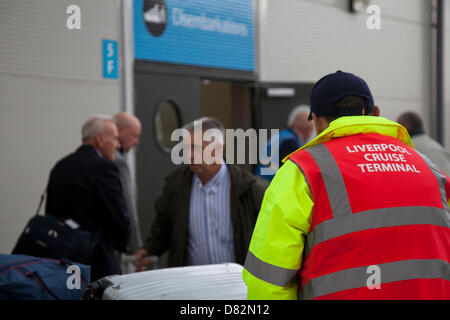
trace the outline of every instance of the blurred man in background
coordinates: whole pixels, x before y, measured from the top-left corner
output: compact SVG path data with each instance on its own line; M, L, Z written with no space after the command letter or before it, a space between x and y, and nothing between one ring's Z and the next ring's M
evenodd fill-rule
M133 148L139 144L139 140L142 130L142 126L138 118L125 112L120 112L113 117L118 130L120 148L116 150L115 161L119 169L120 176L124 197L130 218L130 236L129 249L128 253L134 254L138 249L142 247L142 240L139 226L139 222L136 203L137 199L136 194L136 187L127 160L127 155Z
M152 255L160 256L169 249L168 267L194 265L215 264L227 262L234 262L243 264L261 203L267 185L264 180L260 179L245 171L236 165L226 164L223 158L223 147L225 132L223 125L216 119L208 117L204 117L185 126L185 139L190 162L181 166L168 176L161 196L155 201L156 216L151 232L142 249L138 250L136 254L136 263L137 271L142 271L146 269L150 262L145 256ZM220 140L209 142L204 138L205 132L214 129L219 132ZM208 164L204 152L213 142L217 146L212 153L215 160ZM194 123L201 123L201 130L194 129Z
M282 166L282 160L288 155L301 147L310 140L313 134L314 128L313 124L308 120L309 112L309 106L305 105L300 105L296 107L289 113L287 123L287 129L280 131L278 135L271 138L270 142L268 143L264 154L272 158L270 162L270 167L267 166L261 163L257 165L256 174L270 181L272 180L279 166ZM278 146L279 150L278 155L272 151L272 146ZM260 169L265 168L271 173L265 175ZM265 156L261 152L261 158L265 159ZM262 162L266 162L267 159ZM277 155L278 157L274 159Z
M62 219L71 219L77 223L81 229L95 233L99 232L100 236L99 242L93 251L90 263L91 267L91 281L110 275L121 273L117 252L122 252L126 251L129 239L129 219L123 194L118 168L114 162L116 149L120 147L118 130L112 118L104 116L96 116L87 120L82 127L82 144L77 150L56 163L51 171L47 189L46 213Z
M425 133L422 120L418 113L410 111L402 113L398 118L397 122L404 126L407 130L411 138L416 150L424 154L443 171L448 175L450 175L450 154L444 147Z

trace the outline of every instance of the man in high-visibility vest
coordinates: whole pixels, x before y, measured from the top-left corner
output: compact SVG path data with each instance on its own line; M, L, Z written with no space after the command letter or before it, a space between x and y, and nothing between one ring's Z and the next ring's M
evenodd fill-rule
M380 112L365 81L353 74L338 71L321 78L312 89L310 99L311 114L318 136L312 141L287 157L266 191L247 255L243 277L248 288L247 299L450 299L450 218L449 205L450 185L449 178L426 157L415 150L406 129L400 125L379 116Z

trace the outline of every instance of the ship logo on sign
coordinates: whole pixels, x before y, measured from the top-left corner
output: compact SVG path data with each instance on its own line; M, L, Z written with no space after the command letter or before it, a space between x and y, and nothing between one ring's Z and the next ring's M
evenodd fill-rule
M147 0L144 2L143 15L143 19L146 24L148 31L154 36L160 36L164 32L167 22L167 8L164 0Z
M156 4L156 5L144 13L144 19L146 22L160 24L165 24L166 22L166 11L165 7L161 7L161 5L160 4Z

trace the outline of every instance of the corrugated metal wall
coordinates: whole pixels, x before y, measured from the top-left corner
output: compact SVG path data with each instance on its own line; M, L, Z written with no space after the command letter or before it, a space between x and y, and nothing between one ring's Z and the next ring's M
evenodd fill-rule
M373 0L369 3L378 5L381 10L381 30L369 30L366 26L366 21L369 15L364 11L352 14L347 11L347 0L260 0L258 2L260 32L259 37L259 54L258 73L262 81L281 82L285 81L314 82L324 75L339 69L358 74L366 80L371 88L376 102L381 108L383 116L394 120L402 111L413 109L424 114L428 127L430 115L429 108L430 98L429 21L428 0Z
M445 103L444 116L445 116L444 129L444 142L446 146L447 150L450 150L450 1L444 1L445 9L444 23L445 25L444 36L445 40L444 55L444 66L445 70L444 75L444 89L445 95L444 99Z
M57 160L75 149L80 143L81 125L90 115L100 113L112 115L120 110L120 80L102 79L102 38L119 40L118 0L79 0L75 1L59 0L1 0L0 5L0 207L0 252L7 253L11 250L20 232L37 207L40 195L46 186L49 171ZM65 8L75 3L81 7L81 30L67 30L66 25L67 14Z

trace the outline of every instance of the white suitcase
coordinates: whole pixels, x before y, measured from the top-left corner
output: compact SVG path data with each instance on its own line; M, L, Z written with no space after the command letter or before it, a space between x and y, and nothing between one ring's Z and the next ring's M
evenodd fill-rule
M84 299L123 300L246 300L246 286L242 279L243 266L233 263L226 263L222 264L182 267L160 269L122 275L110 276L101 279L91 284L89 288L85 291Z

